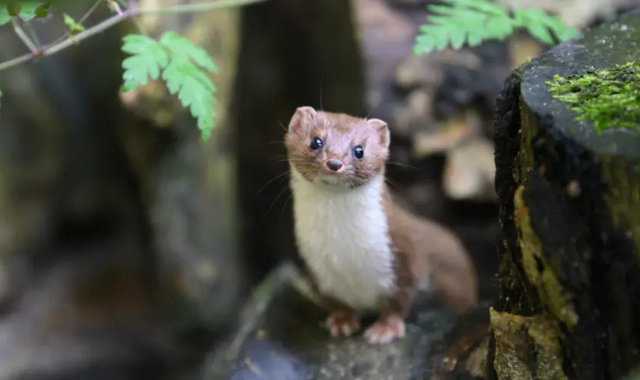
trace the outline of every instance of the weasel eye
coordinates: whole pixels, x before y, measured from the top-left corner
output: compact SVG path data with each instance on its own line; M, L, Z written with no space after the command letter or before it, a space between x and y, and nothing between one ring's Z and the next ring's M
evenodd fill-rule
M353 150L355 157L359 159L362 159L364 154L364 150L362 146L358 145L360 146L356 146Z
M317 137L314 137L311 142L309 147L311 148L309 149L315 150L321 148L323 145L323 143L321 139Z

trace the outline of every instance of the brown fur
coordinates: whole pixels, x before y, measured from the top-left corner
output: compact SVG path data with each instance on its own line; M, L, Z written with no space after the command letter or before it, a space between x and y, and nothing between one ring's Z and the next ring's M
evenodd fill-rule
M388 154L389 133L386 123L376 119L365 120L344 114L340 114L316 111L309 107L300 107L292 119L284 139L289 159L306 179L311 181L319 175L329 173L340 176L353 187L363 185L369 180L383 171ZM330 159L338 159L344 163L344 170L340 173L331 173L324 163ZM319 137L325 145L322 149L312 150L309 146L313 137ZM353 156L352 149L358 145L363 146L365 153L363 158L359 160Z
M406 300L411 297L404 294L413 292L420 282L428 280L443 303L452 311L458 313L464 312L477 303L477 278L474 267L465 248L457 238L448 230L434 222L414 215L396 205L387 190L384 196L386 213L388 218L389 231L398 262L399 290L398 297L402 300L402 304L399 308L406 312L407 307Z
M380 301L381 322L377 329L389 329L390 324L384 321L397 321L397 317L406 315L415 291L426 279L445 305L453 312L462 313L477 303L477 280L475 270L464 247L452 233L434 222L416 216L396 205L387 187L383 187L381 197L388 220L389 232L396 260L397 290L394 296ZM285 139L289 159L307 180L312 181L322 174L338 175L349 187L361 186L377 175L384 175L384 169L389 153L390 134L386 123L377 119L368 120L343 114L317 111L310 107L300 107L292 118ZM355 313L351 308L323 294L323 300L335 317L345 318L346 313ZM325 164L328 159L338 159L344 163L344 170L341 174L329 171ZM319 137L323 142L323 149L312 150L309 146L313 137ZM353 147L362 145L365 152L363 159L356 159L353 155Z

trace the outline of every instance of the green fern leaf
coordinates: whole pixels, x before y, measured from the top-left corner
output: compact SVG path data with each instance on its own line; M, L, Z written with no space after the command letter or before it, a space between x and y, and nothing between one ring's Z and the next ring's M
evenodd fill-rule
M189 109L191 113L198 121L198 127L202 132L202 137L204 141L210 136L213 125L215 99L213 95L216 89L214 85L207 75L199 68L183 56L175 56L164 71L162 77L166 81L167 87L171 94L177 94L183 106Z
M170 61L167 53L164 48L153 39L143 35L131 34L123 37L124 43L122 50L127 53L132 54L132 56L125 59L122 64L125 71L123 75L125 92L136 89L141 85L147 85L149 76L154 80L159 78L160 70L166 67Z
M467 7L470 9L474 9L484 13L491 14L495 16L503 16L507 14L504 7L498 4L494 3L490 1L480 0L446 0L445 2L449 3L449 4Z
M192 59L199 66L213 73L217 73L219 69L205 50L195 46L186 38L174 32L167 32L161 37L160 42L172 51L177 55Z
M553 44L554 42L551 33L555 34L558 39L562 41L576 36L579 34L578 30L565 25L560 18L548 15L544 12L538 9L526 9L514 10L514 19L517 26L526 27L535 37L548 44ZM540 29L544 28L547 32L535 32L530 29ZM537 35L533 33L539 33Z
M441 0L445 5L427 5L428 10L433 14L427 18L429 23L420 28L420 33L416 38L414 46L414 54L420 55L434 51L442 50L450 46L455 49L461 48L465 43L472 47L478 45L487 40L503 40L513 34L516 28L526 28L533 37L546 44L554 44L554 36L561 41L574 37L579 34L578 30L564 25L560 19L549 15L539 9L523 9L515 10L512 18L506 8L489 0Z
M0 26L4 25L10 22L12 18L12 17L9 13L6 6L0 6Z
M546 20L549 16L537 9L518 9L514 10L514 23L519 27L525 27L533 37L546 44L550 45L554 44L554 38L546 24Z
M162 70L161 78L166 82L169 92L173 95L177 95L183 106L189 110L192 116L196 119L204 141L210 137L214 124L215 113L214 109L216 88L206 72L217 73L218 67L206 51L193 45L190 41L174 32L167 32L157 41L142 35L127 35L122 50L133 55L123 61L123 66L126 70L124 76L125 84L124 91L146 84L149 77L156 80Z

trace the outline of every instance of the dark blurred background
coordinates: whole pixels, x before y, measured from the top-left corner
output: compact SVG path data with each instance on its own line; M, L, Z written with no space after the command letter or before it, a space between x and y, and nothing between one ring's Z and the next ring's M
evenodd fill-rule
M482 299L491 300L498 259L494 244L498 230L492 140L494 100L511 68L548 49L523 32L503 42L487 42L478 47L415 56L411 50L419 26L425 23L426 5L437 1L403 0L270 0L254 5L205 13L146 17L125 22L60 53L0 72L0 87L4 93L0 110L0 379L186 379L202 365L205 355L236 328L238 312L253 289L278 263L295 257L283 131L296 107L302 105L388 120L392 131L391 161L387 170L393 189L407 207L452 229L462 239L479 269ZM216 60L221 72L213 77L217 87L216 128L209 142L202 143L194 120L157 81L133 93L121 94L121 37L139 29L154 37L173 29L207 50ZM585 29L631 7L632 0L502 0L503 5L536 6L560 15L571 25ZM64 33L61 10L79 19L94 2L70 2L52 10L57 18L30 22L30 27L44 45ZM0 61L5 61L27 52L9 25L0 28ZM182 2L178 0L139 0L140 7L163 7ZM110 15L105 5L85 22L91 26Z

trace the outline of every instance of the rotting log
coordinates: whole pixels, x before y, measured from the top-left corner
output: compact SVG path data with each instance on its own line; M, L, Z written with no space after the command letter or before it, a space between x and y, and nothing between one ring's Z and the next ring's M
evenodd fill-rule
M639 362L640 327L637 323L640 313L640 132L633 128L609 128L598 134L592 120L576 121L577 114L550 93L547 83L556 75L567 78L591 70L603 70L639 60L640 12L634 12L586 32L582 37L563 43L513 72L498 100L495 137L496 187L500 200L501 244L499 248L502 258L499 281L501 295L490 311L493 334L487 359L486 379L619 379Z

